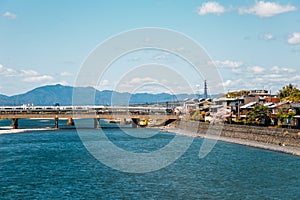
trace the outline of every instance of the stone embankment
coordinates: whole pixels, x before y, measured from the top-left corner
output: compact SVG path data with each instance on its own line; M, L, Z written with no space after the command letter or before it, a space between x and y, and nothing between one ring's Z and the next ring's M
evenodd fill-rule
M215 135L230 138L234 138L262 143L283 146L295 147L300 148L300 130L290 129L275 128L263 127L249 126L243 125L221 124L214 124L214 125L201 122L189 121L179 121L176 125L177 128L181 129L202 135Z

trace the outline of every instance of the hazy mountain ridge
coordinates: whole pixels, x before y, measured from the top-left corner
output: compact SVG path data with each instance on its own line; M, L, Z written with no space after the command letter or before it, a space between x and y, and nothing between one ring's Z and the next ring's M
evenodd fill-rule
M0 106L8 106L28 104L41 105L39 106L48 105L53 105L58 102L61 105L119 105L138 104L155 103L164 102L168 102L182 100L186 98L195 98L195 95L187 94L181 94L173 95L165 93L156 94L144 93L137 93L135 94L125 93L108 90L99 91L91 87L79 87L65 86L59 84L55 85L50 85L39 87L25 93L12 96L6 96L0 94Z

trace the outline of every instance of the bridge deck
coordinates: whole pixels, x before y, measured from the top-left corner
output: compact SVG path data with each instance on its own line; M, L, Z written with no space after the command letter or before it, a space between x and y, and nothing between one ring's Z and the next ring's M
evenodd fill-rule
M118 114L98 114L90 113L92 114L86 113L72 113L68 114L64 113L54 113L44 114L46 113L34 114L30 113L26 114L17 114L8 113L6 114L0 114L0 119L24 119L45 118L73 118L90 119L94 118L103 119L111 119L122 118L126 118L153 119L178 119L178 116L174 115L161 115L163 114L155 115L138 115Z

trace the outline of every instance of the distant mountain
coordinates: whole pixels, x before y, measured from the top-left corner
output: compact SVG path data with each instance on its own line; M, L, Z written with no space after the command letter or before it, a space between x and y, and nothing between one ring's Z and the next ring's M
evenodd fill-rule
M10 101L10 98L8 96L2 95L0 93L0 106L5 105L9 105Z
M52 85L40 87L34 89L26 93L17 95L11 97L11 100L16 104L20 105L24 104L45 105L52 105L56 103L62 102L66 102L66 104L69 104L72 100L73 87L68 86L64 86L57 84L59 85Z
M164 102L178 101L182 100L186 98L195 98L195 95L184 94L174 95L169 94L165 93L158 94L140 93L134 94L117 92L109 90L99 91L91 87L77 87L65 86L59 84L55 85L51 85L39 87L27 92L23 94L16 95L9 97L4 95L0 95L0 106L7 106L28 104L41 105L53 105L57 103L61 105L117 105L140 104L148 104Z

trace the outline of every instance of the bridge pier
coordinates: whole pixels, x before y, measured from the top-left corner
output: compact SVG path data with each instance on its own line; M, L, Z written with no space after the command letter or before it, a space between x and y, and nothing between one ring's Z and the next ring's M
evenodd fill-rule
M140 118L132 118L132 128L137 128L138 127L139 119Z
M98 118L94 118L94 127L95 129L99 129L100 127L100 122Z
M58 129L59 128L58 123L59 125L59 118L57 116L55 119L55 129Z
M11 125L13 129L18 129L18 118L13 118L12 121Z
M166 126L171 123L177 120L175 119L169 119L164 122L164 126Z
M72 118L70 117L69 117L67 122L67 126L73 126L74 124L74 122Z
M126 118L121 118L120 125L126 125Z

